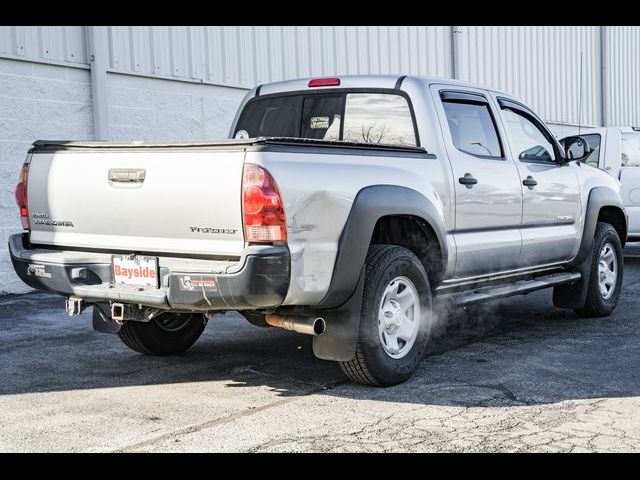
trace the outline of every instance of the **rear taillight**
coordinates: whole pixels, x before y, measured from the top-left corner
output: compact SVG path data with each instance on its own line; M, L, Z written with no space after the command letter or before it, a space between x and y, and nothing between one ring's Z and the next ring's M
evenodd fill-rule
M242 193L245 240L252 243L268 243L282 241L286 241L287 235L285 215L281 197L276 184L269 172L257 165L251 164L245 164L243 178Z
M16 187L15 194L15 198L20 210L20 215L23 229L29 230L28 206L27 201L27 189L29 168L29 164L25 163L22 168L20 175L19 182Z

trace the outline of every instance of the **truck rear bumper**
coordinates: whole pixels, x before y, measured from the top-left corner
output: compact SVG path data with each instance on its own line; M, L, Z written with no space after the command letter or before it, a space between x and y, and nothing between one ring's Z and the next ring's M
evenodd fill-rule
M290 255L286 245L266 246L248 246L239 261L235 262L168 257L159 257L160 288L143 288L114 285L112 278L111 254L105 253L55 250L30 246L24 233L9 237L9 249L15 271L26 284L38 290L45 290L67 296L74 295L82 298L88 302L99 302L112 301L179 310L202 311L227 310L246 310L277 307L283 302L288 290L290 275Z

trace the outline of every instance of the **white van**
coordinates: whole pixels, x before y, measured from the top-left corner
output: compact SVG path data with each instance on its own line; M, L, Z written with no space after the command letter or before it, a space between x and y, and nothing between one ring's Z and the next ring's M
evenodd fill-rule
M597 168L603 169L621 181L621 195L624 201L629 220L628 240L633 241L640 241L640 127L607 127L603 128L584 130L579 135L589 143L589 148L594 151L582 162ZM561 138L560 142L565 146L568 138L576 136L576 132Z

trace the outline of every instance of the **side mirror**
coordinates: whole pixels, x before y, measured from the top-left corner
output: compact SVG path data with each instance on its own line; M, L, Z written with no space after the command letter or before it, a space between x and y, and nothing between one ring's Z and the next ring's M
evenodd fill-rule
M565 149L568 161L582 161L586 159L593 151L590 147L588 142L585 137L577 136L567 137L564 141Z

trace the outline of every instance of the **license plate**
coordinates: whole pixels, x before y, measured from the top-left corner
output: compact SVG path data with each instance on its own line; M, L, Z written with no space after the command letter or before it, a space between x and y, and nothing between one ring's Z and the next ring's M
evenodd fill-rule
M128 285L142 287L149 287L158 288L158 261L156 257L134 256L113 256L112 259L113 280L115 284Z

